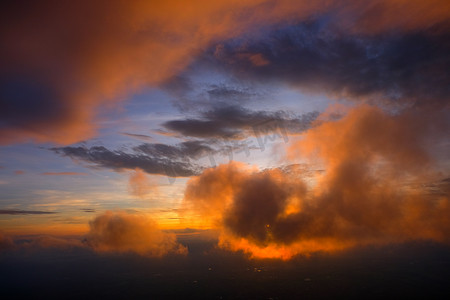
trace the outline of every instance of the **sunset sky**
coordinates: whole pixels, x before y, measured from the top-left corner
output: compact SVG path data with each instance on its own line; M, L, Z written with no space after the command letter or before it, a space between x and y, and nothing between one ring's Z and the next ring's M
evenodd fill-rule
M249 258L271 258L283 260L374 245L381 246L420 241L450 245L450 2L446 0L296 1L291 0L205 1L43 1L12 1L1 9L0 86L0 251L21 251L25 248L82 249L99 253L132 253L142 257L189 256L191 248L185 238L211 239L217 249L245 254Z

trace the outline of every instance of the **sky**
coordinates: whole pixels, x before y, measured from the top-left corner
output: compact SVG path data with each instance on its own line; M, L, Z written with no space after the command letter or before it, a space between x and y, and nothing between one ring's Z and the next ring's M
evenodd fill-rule
M341 253L363 247L382 247L419 242L448 247L450 240L450 4L446 0L295 1L289 0L193 1L42 1L32 3L12 2L2 8L0 60L0 250L10 254L35 249L50 251L85 251L99 256L119 255L161 260L192 255L192 240L207 241L213 249L249 259L272 259L285 262L322 253Z

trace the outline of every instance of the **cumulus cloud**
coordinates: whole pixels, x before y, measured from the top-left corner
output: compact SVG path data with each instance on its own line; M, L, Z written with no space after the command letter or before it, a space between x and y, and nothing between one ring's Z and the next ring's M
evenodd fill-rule
M196 217L201 217L211 225L222 230L220 245L236 250L244 250L258 257L279 257L287 259L296 254L325 250L330 251L371 243L387 243L420 239L429 239L446 243L450 243L450 198L444 180L438 180L439 193L431 193L425 188L414 188L442 175L438 171L439 163L431 156L430 141L442 140L449 127L445 113L424 116L416 111L392 115L372 106L362 106L352 110L340 120L324 122L306 132L304 137L290 147L289 155L292 160L299 158L321 162L325 171L317 173L313 181L308 181L278 169L259 171L240 164L232 163L204 171L201 175L190 180L186 189L184 201Z
M186 255L187 248L178 243L175 234L162 231L154 220L147 216L139 214L132 214L122 211L108 211L97 216L89 222L89 231L85 235L80 237L68 236L53 236L47 235L25 236L10 236L0 232L0 251L5 250L17 250L24 249L29 250L50 249L57 249L64 250L76 248L92 249L100 253L114 252L119 253L136 253L143 256L156 257L160 257L170 253Z
M110 212L110 211L96 217L96 218L89 223L90 227L89 233L86 236L86 243L95 250L101 252L117 252L121 253L130 252L134 252L146 256L155 256L159 257L171 253L183 254L187 253L187 249L183 246L177 243L175 234L162 232L153 220L146 216L129 214L124 212Z

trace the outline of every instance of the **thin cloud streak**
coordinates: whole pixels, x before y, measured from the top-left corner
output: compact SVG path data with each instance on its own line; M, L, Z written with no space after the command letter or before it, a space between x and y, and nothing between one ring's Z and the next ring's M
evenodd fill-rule
M40 174L42 175L51 176L83 176L88 175L88 173L80 172L44 172Z
M3 209L1 210L0 211L0 215L42 215L53 214L57 214L58 212L49 211L45 211L27 210L13 210Z

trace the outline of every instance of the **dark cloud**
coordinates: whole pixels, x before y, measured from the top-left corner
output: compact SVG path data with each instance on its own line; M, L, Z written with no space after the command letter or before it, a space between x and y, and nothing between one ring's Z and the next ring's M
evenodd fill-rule
M120 134L133 138L140 140L141 140L145 141L150 142L155 140L150 136L142 134L129 133L125 132L120 132Z
M229 101L230 99L233 100L241 101L249 99L254 96L255 96L255 92L251 92L249 88L245 89L241 89L228 86L224 85L211 85L209 90L208 88L207 92L208 94L211 99L216 101L225 100Z
M214 137L231 138L234 136L238 135L239 131L238 130L225 127L221 123L214 121L208 120L188 119L183 120L174 120L166 122L163 125L166 129L177 132L183 136L189 136L205 138L208 137Z
M416 188L425 189L429 194L434 195L443 196L450 195L450 178L446 178L437 181L425 183L422 184L418 187Z
M42 214L54 214L58 212L40 211L35 211L17 210L12 209L10 210L0 210L0 214L7 215L24 215L33 214L37 215Z
M71 147L51 148L55 153L90 163L97 167L112 169L118 171L125 169L129 169L133 170L137 168L141 169L147 173L165 175L173 177L186 177L198 174L200 168L185 160L181 160L186 156L176 156L175 153L185 154L177 147L158 144L144 144L134 148L132 153L116 150L110 150L102 146L94 146L89 148L85 147ZM160 149L163 148L169 152L166 153ZM191 150L188 145L187 150Z
M142 171L149 174L154 174L165 175L171 177L188 177L199 174L204 168L216 166L215 155L226 156L231 160L233 159L233 154L244 152L248 155L250 150L259 149L255 146L245 141L230 141L214 138L209 139L185 141L175 145L171 145L156 143L144 143L127 150L111 150L101 146L85 147L87 146L72 146L49 149L60 155L69 157L73 159L89 163L93 167L98 167L111 169L116 171L127 170ZM210 160L204 165L198 161L203 158ZM142 180L138 180L146 183L145 175L141 174Z
M234 105L238 106L250 101L260 101L267 98L267 93L262 86L255 87L244 82L238 82L224 78L220 79L220 83L215 84L211 84L211 80L202 76L194 78L190 74L201 71L195 67L186 69L181 75L174 76L165 82L162 87L168 94L172 96L172 103L181 113L191 112L195 113L200 108L204 109L213 108L220 106L227 106Z
M189 118L182 120L174 120L166 122L162 124L166 129L176 132L184 136L188 136L206 138L242 138L246 135L253 135L257 132L262 132L269 133L275 129L282 130L291 133L299 133L309 128L311 124L318 116L318 112L311 112L299 116L283 111L270 112L264 111L253 111L237 106L220 106L208 111L202 112L200 117L196 119Z
M318 92L326 92L337 97L388 99L392 102L401 101L410 101L417 104L434 103L448 103L450 92L450 31L432 27L425 30L406 32L387 32L371 35L360 35L350 32L344 33L335 28L326 16L307 22L264 30L260 33L236 38L217 45L211 49L205 60L215 65L219 64L225 71L231 71L236 77L265 82L270 81L285 82L309 91ZM263 64L255 64L255 55L267 62Z
M160 157L166 157L170 159L187 159L192 158L196 159L214 151L211 147L205 144L205 142L193 140L180 143L176 146L174 146L163 144L142 144L134 148L136 150L151 156Z

